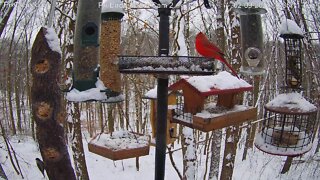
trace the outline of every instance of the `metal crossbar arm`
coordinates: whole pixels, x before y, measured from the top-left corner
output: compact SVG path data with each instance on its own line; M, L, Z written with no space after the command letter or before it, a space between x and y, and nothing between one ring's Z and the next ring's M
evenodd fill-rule
M178 56L119 56L119 69L121 73L134 73L157 74L183 74L204 75L209 75L214 73L214 61L211 59L200 57Z

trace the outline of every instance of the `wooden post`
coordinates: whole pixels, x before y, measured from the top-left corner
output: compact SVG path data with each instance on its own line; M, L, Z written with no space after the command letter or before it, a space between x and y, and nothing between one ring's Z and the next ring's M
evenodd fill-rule
M70 160L64 134L63 123L65 120L61 104L61 93L58 85L57 80L60 75L60 69L61 55L59 51L60 47L56 48L59 44L55 43L57 39L56 35L52 29L41 28L37 36L32 49L31 70L33 78L33 81L31 89L32 113L37 125L37 138L42 158L45 164L45 168L49 179L69 179L71 180L76 179Z

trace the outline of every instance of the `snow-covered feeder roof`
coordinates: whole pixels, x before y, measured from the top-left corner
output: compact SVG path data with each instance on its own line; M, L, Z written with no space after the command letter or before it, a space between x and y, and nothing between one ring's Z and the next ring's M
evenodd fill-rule
M121 19L124 15L124 5L122 1L120 0L103 0L102 5L102 19Z
M306 114L317 111L317 107L306 100L301 94L297 93L288 93L284 94L280 94L275 98L271 101L265 105L266 109L276 112L291 114Z
M240 15L257 14L263 14L267 13L267 9L266 11L265 6L262 0L237 0L234 4L234 8L233 8L235 12L239 13Z
M302 29L297 25L295 21L289 19L285 19L281 21L279 32L280 30L280 37L287 38L296 38L300 39L304 38L304 34Z
M226 71L222 71L216 75L206 76L195 76L180 80L169 87L170 90L176 90L179 88L180 84L185 84L189 85L195 90L201 94L201 95L206 96L222 94L230 93L234 93L252 90L252 86L242 79L239 79L228 72Z

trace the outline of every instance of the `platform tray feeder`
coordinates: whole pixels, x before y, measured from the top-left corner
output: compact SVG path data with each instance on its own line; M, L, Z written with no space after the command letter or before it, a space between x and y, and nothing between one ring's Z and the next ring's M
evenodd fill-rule
M150 136L148 136L136 133L124 131L118 131L111 134L104 134L106 133L96 135L88 144L88 148L90 152L94 153L114 161L143 156L149 155L150 143Z
M301 155L309 151L312 147L312 142L314 135L316 123L317 107L305 100L300 94L296 93L288 93L286 94L281 94L274 99L265 106L265 113L261 131L257 135L255 141L255 146L262 151L270 154L284 156L292 156L292 157ZM281 105L278 105L279 99L283 99Z
M214 73L214 60L209 58L198 57L182 56L119 56L119 69L120 73L129 74L164 74L177 75L181 74L200 75L210 75Z
M236 96L241 93L252 90L252 86L246 83L245 86L242 86L235 88L220 89L213 87L204 91L200 90L192 84L204 84L201 81L197 82L197 79L201 79L202 75L194 79L182 79L170 86L168 90L177 91L183 91L183 102L179 102L175 109L171 109L172 119L172 123L177 123L206 132L222 128L252 120L257 117L257 109L254 107L242 105L236 105ZM228 79L232 77L238 80L237 78L226 72L222 72L215 76ZM218 96L216 103L204 103L209 96ZM214 79L214 76L204 76L204 81L209 84L215 84L215 82L211 82L207 77ZM215 81L222 81L219 77ZM238 81L244 82L242 79Z

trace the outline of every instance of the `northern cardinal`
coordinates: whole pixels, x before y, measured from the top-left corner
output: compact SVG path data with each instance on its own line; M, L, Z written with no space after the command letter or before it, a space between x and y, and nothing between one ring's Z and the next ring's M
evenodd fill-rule
M198 53L203 56L209 58L213 58L218 60L224 63L232 72L237 78L239 78L237 74L230 64L228 63L224 57L224 53L216 46L208 40L206 36L201 32L199 32L196 36L195 46Z

